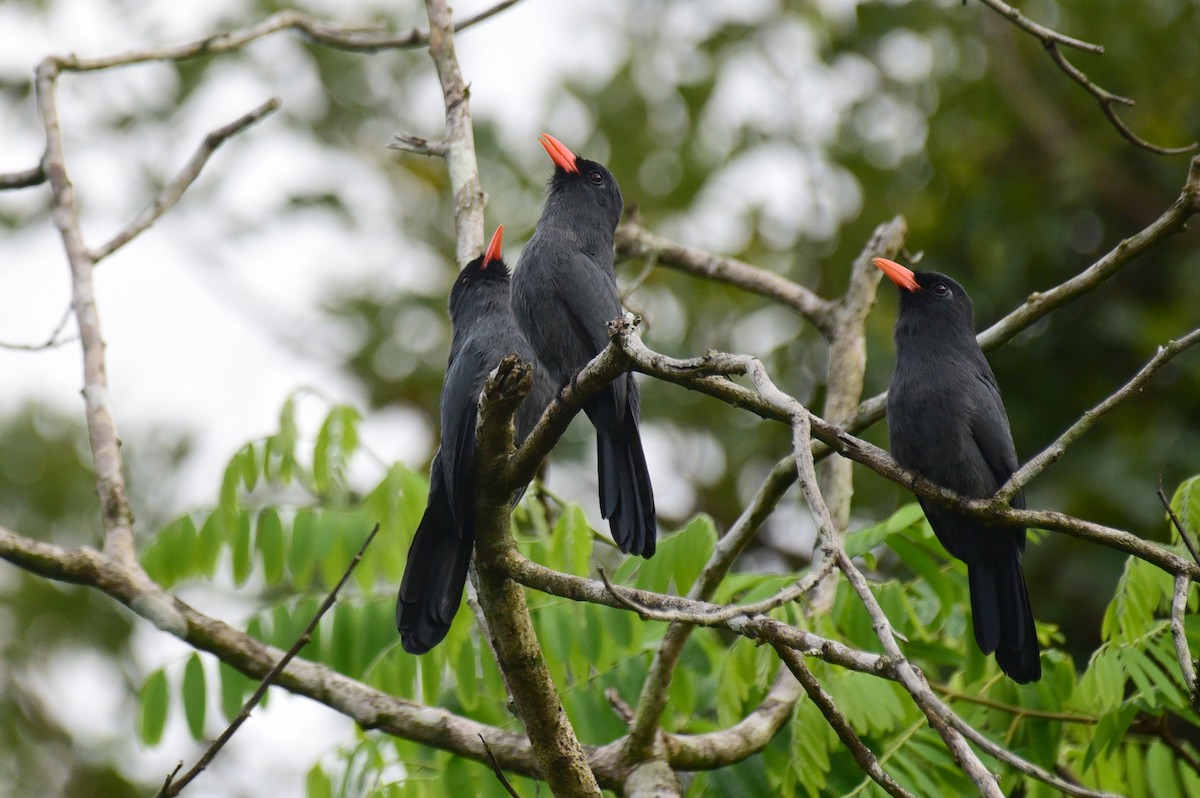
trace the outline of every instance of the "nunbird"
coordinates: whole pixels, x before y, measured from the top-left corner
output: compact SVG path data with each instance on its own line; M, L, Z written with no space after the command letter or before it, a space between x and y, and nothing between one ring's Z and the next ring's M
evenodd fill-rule
M952 279L937 272L914 272L888 259L872 260L899 288L900 304L894 332L897 360L887 401L891 452L899 464L967 498L991 497L1019 467L1010 427L996 379L975 337L972 302L964 289ZM918 498L934 532L949 553L967 564L974 633L981 651L995 654L999 668L1017 683L1026 683L1040 679L1039 646L1021 560L1026 540L1026 529L991 525ZM1018 493L1011 505L1024 509L1024 496Z
M497 229L485 254L471 261L461 271L452 288L449 303L453 338L440 403L441 444L432 461L427 509L412 540L397 602L396 620L404 650L415 655L425 653L444 639L460 604L475 539L474 480L477 404L485 377L510 352L535 365L534 388L518 408L514 419L518 444L528 435L553 397L553 387L537 364L533 349L517 326L510 305L510 276L501 254L503 227Z
M553 382L565 387L591 359L608 345L607 322L623 315L614 274L614 234L624 205L617 181L604 165L579 157L546 133L539 140L556 166L543 210L534 234L523 251L512 282L513 311ZM612 535L621 551L650 558L656 549L656 520L653 493L639 432L640 404L638 388L632 374L626 373L595 395L583 408L597 431L599 500L602 516L608 519Z

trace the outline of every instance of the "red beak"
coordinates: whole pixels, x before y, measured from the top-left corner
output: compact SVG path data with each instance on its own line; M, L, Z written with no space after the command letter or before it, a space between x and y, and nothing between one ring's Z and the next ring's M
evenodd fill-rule
M576 164L577 156L570 151L567 147L549 134L544 133L539 136L539 141L545 149L554 163L560 168L569 173L580 173Z
M482 268L486 268L491 263L502 261L502 245L504 228L503 225L499 225L494 233L484 256Z
M923 290L916 280L913 271L893 261L882 258L874 258L872 261L873 265L882 270L887 277L900 288L913 292Z

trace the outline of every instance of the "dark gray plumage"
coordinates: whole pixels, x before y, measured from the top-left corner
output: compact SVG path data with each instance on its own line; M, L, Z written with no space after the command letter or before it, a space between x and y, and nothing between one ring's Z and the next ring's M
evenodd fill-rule
M898 358L887 401L891 451L898 463L968 498L991 497L1019 467L1007 416L996 379L975 337L972 302L964 289L950 277L934 272L913 272L893 262L878 258L874 262L900 287L900 305L894 336ZM1005 526L990 526L919 498L932 529L950 554L967 563L974 630L978 645L985 654L995 652L999 667L1015 681L1023 684L1040 678L1039 644L1021 562L1027 530ZM1018 494L1011 504L1024 509L1024 495Z
M617 181L603 165L576 156L554 138L544 134L541 141L556 164L544 208L535 232L522 253L512 284L513 308L518 321L554 382L563 387L608 344L607 323L623 314L613 271L615 230L624 205ZM583 409L597 430L600 509L620 550L649 558L655 552L656 522L653 494L639 432L640 406L638 387L632 375L625 373L591 399Z
M524 441L553 397L554 390L533 349L516 324L510 305L510 276L501 255L502 226L496 232L486 254L470 262L461 272L451 291L449 304L452 328L452 343L440 404L441 444L432 461L428 505L412 541L398 598L396 619L404 650L416 654L424 653L445 638L460 604L475 539L474 512L475 431L478 401L484 380L506 355L513 354L535 366L533 390L517 409L515 423L517 442Z

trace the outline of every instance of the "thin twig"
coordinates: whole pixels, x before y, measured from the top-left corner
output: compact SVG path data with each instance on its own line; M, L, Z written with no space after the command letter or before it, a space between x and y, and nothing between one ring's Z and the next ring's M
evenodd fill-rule
M334 604L338 593L348 580L381 527L377 522L334 587L326 597L301 635L279 661L264 677L255 691L245 703L239 713L224 731L209 747L194 766L177 781L172 778L179 769L169 775L158 794L159 798L170 798L177 795L207 767L247 719L271 686L291 661L310 640L312 634L323 616Z
M1161 474L1160 476L1157 491L1157 495L1169 516L1172 523L1179 534L1183 542L1195 561L1200 565L1200 554L1183 524L1172 507L1170 501L1163 490Z
M1155 145L1136 135L1115 112L1115 104L1132 106L1134 102L1129 98L1114 94L1096 84L1081 70L1069 62L1059 49L1059 44L1094 54L1103 54L1103 46L1082 41L1065 35L1032 21L1016 9L1001 0L979 0L984 4L1011 22L1017 27L1038 39L1058 67L1097 99L1104 113L1123 137L1137 146L1162 155L1184 154L1196 148L1196 143L1184 147L1168 148Z
M376 29L338 25L295 10L284 10L254 24L179 45L133 51L115 55L93 58L65 56L54 59L60 70L76 72L94 71L154 61L181 61L241 49L257 40L284 30L294 30L310 42L334 49L356 52L373 53L385 50L421 47L430 44L430 33L414 29L406 34L396 34ZM454 30L463 31L514 5L518 0L505 0L457 23Z
M823 332L827 330L833 303L819 296L806 287L777 274L741 261L669 241L652 233L635 220L630 219L620 223L616 233L616 250L621 257L656 258L658 264L694 275L739 287L750 292L773 300L792 308Z
M94 264L101 261L145 231L174 206L199 175L213 153L226 141L277 110L281 103L279 97L274 97L230 123L208 133L199 147L180 172L135 219L104 245L88 252Z
M434 141L412 134L396 132L390 142L386 145L388 149L400 150L421 155L446 158L448 151L448 146L446 142L441 140Z
M44 183L47 179L43 165L40 161L37 165L28 169L16 172L6 173L0 173L0 190L10 190L36 186Z
M483 746L495 775L508 794L514 798L521 798L513 786L506 777L500 765L485 738L480 733L479 738Z
M1032 763L996 743L966 722L947 707L947 721L986 754L1029 776L1049 785L1065 794L1085 798L1121 798L1115 794L1092 790L1067 780Z
M45 341L39 344L22 344L0 343L0 348L21 351L42 351L59 347L80 339L78 335L74 335L63 338L59 338L72 316L72 307L69 303L64 311L62 316L49 336Z
M1109 412L1141 390L1160 369L1176 356L1200 341L1200 327L1180 338L1160 347L1155 356L1121 387L1085 413L1049 446L1014 473L995 495L995 501L1008 502L1026 485L1049 465L1060 460L1068 448Z
M788 669L792 673L849 751L862 770L885 791L896 798L913 798L912 794L899 785L882 767L877 758L857 734L846 717L837 707L832 698L808 668L803 657L790 648L779 646L776 651Z

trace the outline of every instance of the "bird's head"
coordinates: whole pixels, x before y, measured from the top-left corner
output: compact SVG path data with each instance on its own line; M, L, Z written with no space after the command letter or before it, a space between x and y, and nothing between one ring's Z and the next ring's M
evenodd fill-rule
M576 219L586 222L604 223L610 232L616 229L623 209L623 199L617 181L608 169L601 164L576 155L558 140L544 132L538 139L554 163L555 171L550 181L548 207L562 206Z
M510 277L508 269L503 259L502 246L504 228L501 224L496 230L485 252L471 261L462 269L453 286L450 295L450 309L453 314L465 295L477 286L485 284L497 284L506 286Z
M974 334L973 303L964 288L949 276L936 272L915 272L893 261L882 258L876 258L871 261L899 288L900 300L898 326L909 322L934 329L952 326L964 326Z

